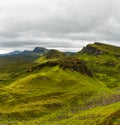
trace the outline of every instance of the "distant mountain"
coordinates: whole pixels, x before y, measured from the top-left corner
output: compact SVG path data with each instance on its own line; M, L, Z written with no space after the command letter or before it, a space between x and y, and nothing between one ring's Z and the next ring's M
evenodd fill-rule
M29 50L25 50L20 53L21 54L28 54L33 52Z
M33 52L38 53L47 54L45 53L49 52L49 50L45 48L41 47L36 47L33 51Z
M58 54L58 50L53 50L53 49L50 50L43 47L36 47L31 51L30 50L18 51L18 50L4 54L0 54L0 58L1 56L17 56L18 55L38 54L38 55L43 55L48 53L49 54L48 52L49 52L53 54L54 53ZM67 55L67 56L75 55L76 54L76 52L70 52L69 50L68 52L61 52L63 55L65 54L65 55ZM60 52L60 51L59 51ZM63 53L64 53L64 54Z
M4 54L0 54L0 56L5 56L9 55L9 56L13 55L17 55L21 53L21 51L16 51L18 50L8 53Z
M28 54L26 55L31 54L35 54L42 55L47 53L48 51L49 53L49 50L45 48L41 47L37 47L33 49L33 51L28 50L20 51L17 50L9 53L4 54L0 54L0 56L12 56L21 55L25 55Z
M8 55L17 55L21 53L21 51L14 51L7 54Z
M39 47L36 47L35 49L31 51L27 50L21 51L15 51L5 54L1 54L0 57L0 70L3 71L1 72L6 71L6 67L8 72L12 72L13 73L17 71L21 71L25 69L26 67L30 65L39 57L47 53L48 51L47 49Z

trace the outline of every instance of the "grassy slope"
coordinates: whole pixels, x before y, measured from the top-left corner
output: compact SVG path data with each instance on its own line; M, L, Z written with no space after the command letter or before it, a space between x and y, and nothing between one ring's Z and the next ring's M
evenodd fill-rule
M93 56L95 55L85 53L81 55L82 54L79 54L78 52L77 57L86 61L88 66L94 73L97 78L105 83L106 83L107 87L112 88L120 86L119 74L120 72L120 47L112 46L113 45L99 44L90 44L90 46L93 46L103 51L108 52L100 55ZM114 55L117 54L117 57Z
M110 54L114 54L112 55L116 54L120 55L120 47L115 46L101 43L95 43L93 44L89 44L92 46L104 51L108 52Z
M77 55L78 58L86 60L88 66L92 71L95 76L91 77L81 74L75 71L67 70L69 69L63 70L59 66L51 67L44 67L43 69L34 71L29 73L24 72L24 73L19 75L15 78L6 86L0 85L0 96L0 111L0 124L9 123L13 124L26 125L69 125L100 125L119 125L119 121L120 119L119 114L120 104L119 99L120 101L120 91L119 87L120 83L119 78L119 60L111 54L107 55L91 56L93 55L84 54L82 55ZM39 63L46 62L46 58L44 56L35 62ZM115 66L107 65L103 63L109 63L108 59L109 60L115 61ZM94 59L94 64L92 63ZM112 71L113 73L109 72Z
M16 56L6 56L0 57L0 83L3 84L8 84L12 77L13 78L16 74L20 74L19 73L24 71L28 67L31 65L33 65L33 61L37 59L39 56L39 54L33 53L29 54L23 54L25 55L21 54Z
M53 67L52 70L48 68L43 69L41 72L37 72L27 75L24 77L22 76L19 78L14 82L8 86L3 88L6 92L2 93L2 98L3 102L0 103L2 109L0 110L3 115L3 120L5 116L6 117L11 119L17 117L16 119L20 120L21 119L25 119L25 115L27 118L28 116L34 119L34 116L38 116L55 112L68 112L73 113L78 111L75 110L78 110L86 108L86 104L89 109L94 104L89 104L92 98L98 99L97 96L98 95L106 89L106 91L111 92L102 85L102 83L98 84L97 78L96 80L94 80L87 76L81 75L76 72L72 72L68 70L64 71L58 67ZM6 97L7 102L4 102L4 97L5 99ZM102 86L101 89L100 88L99 90L100 86ZM10 116L7 114L10 113ZM35 112L35 114L31 113ZM62 117L66 117L68 116L64 116ZM17 116L14 115L17 114ZM6 96L9 95L8 97Z

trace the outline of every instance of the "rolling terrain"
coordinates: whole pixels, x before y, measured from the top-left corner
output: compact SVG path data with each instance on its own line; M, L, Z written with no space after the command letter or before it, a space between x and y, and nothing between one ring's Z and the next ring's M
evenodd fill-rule
M88 45L78 52L73 54L64 53L57 50L48 50L41 48L37 47L31 52L23 53L19 53L16 55L5 55L0 58L0 125L120 125L120 47L118 47L101 43L95 43Z

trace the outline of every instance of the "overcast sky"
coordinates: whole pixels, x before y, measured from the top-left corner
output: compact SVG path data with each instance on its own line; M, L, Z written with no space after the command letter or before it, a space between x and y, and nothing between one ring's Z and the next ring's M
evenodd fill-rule
M84 46L89 43L98 42L103 42L120 46L120 0L0 0L0 53L4 53L10 51L17 50L32 49L37 46L49 48L55 48L64 51L78 51Z

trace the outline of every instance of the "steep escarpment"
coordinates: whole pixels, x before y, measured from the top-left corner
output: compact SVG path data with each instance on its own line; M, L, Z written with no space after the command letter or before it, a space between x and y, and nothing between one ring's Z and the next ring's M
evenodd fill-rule
M74 57L65 57L67 58L63 58L59 60L55 61L49 61L44 63L31 68L26 71L27 72L31 72L35 70L41 69L47 66L52 67L57 66L57 65L63 69L70 69L72 71L76 71L81 73L86 74L89 76L92 76L92 72L88 69L84 61L78 59Z
M89 54L97 56L96 55L108 54L113 55L117 57L120 57L120 47L115 46L102 43L95 42L94 44L89 44L85 47L79 52L78 53L78 54L82 54L86 53Z
M106 53L107 53L107 52L95 46L94 47L94 44L88 44L87 46L82 49L79 53L82 54L86 53L89 54L96 55L100 55ZM100 43L94 43L96 44L95 45L99 45L97 44L102 45Z
M81 53L86 53L95 55L99 55L103 53L103 51L102 51L99 49L98 49L95 47L88 45L82 49Z

